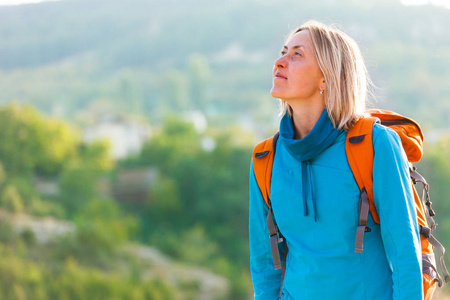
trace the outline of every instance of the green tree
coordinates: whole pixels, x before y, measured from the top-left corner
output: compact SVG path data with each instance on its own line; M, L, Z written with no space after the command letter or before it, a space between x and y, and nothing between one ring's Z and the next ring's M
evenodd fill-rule
M110 154L111 145L109 140L100 139L88 144L83 144L80 146L81 150L79 152L78 158L77 160L79 164L87 166L91 169L100 172L106 172L111 171L114 167L114 161Z
M117 245L121 245L129 240L135 232L138 224L136 219L129 215L124 215L117 203L110 199L104 199L91 201L75 218L80 235L87 234L92 234L96 243L101 247L114 249Z
M0 205L9 211L16 213L18 213L23 212L24 208L24 205L21 197L17 189L14 185L6 185L2 190L0 196Z
M64 162L75 155L78 141L76 134L68 125L58 120L47 119L30 106L21 106L14 104L0 109L0 126L4 129L0 131L0 158L7 173L13 175L29 174L34 171L47 175L53 175L62 169Z
M97 171L85 165L74 165L66 168L59 179L59 201L64 207L68 217L72 217L76 214L86 205L96 197L97 193L97 189L96 180L98 173Z
M1 255L0 262L1 266L0 271L0 298L7 300L22 300L30 299L43 300L48 299L45 287L44 274L37 264L30 261L23 260L7 251L1 251Z

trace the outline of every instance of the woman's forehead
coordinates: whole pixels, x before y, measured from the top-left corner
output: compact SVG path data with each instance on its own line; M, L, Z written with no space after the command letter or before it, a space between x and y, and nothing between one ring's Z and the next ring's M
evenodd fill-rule
M308 31L307 30L303 30L296 33L289 38L288 38L284 47L287 47L288 49L302 47L307 49L307 50L311 49L311 39Z

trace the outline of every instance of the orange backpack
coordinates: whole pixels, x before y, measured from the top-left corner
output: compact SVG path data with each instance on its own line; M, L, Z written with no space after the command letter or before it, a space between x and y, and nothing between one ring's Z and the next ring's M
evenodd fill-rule
M372 175L374 156L372 137L373 124L377 122L394 130L400 136L403 147L410 163L418 162L423 154L422 146L423 140L423 134L417 122L393 112L382 110L371 109L366 111L367 115L361 119L348 131L345 145L348 161L361 193L360 201L359 224L356 234L355 243L355 252L362 253L364 233L371 230L367 226L367 221L369 210L374 221L379 224L380 220L375 205L373 197L373 180ZM422 252L424 299L430 300L436 287L436 283L440 288L446 282L450 281L450 277L444 262L445 249L430 232L438 225L433 221L434 212L431 207L431 203L429 195L429 187L425 179L417 172L415 167L411 167L410 172L420 233ZM253 166L256 180L265 201L269 208L267 219L267 224L269 231L273 259L275 269L284 269L279 255L278 244L282 239L273 219L273 213L270 202L270 187L272 168L279 132L272 137L263 141L256 146L253 152ZM436 268L434 253L434 248L440 251L440 265L444 280L440 276ZM420 198L415 188L417 181L423 184L422 198Z

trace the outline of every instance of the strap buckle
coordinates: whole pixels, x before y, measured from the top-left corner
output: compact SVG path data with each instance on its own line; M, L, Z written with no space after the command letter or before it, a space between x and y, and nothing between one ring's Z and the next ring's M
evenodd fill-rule
M285 240L281 237L280 236L280 235L278 231L276 233L269 236L272 241L272 239L276 240L277 243L281 243Z

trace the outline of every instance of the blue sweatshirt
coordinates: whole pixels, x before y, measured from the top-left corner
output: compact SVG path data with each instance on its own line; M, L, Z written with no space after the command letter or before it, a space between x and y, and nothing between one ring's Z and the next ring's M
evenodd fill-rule
M376 224L369 213L368 227L372 230L365 233L363 253L354 253L360 193L347 160L345 149L346 131L333 129L325 109L324 112L311 132L302 140L294 140L292 121L287 114L281 121L279 138L273 167L271 185L271 201L276 221L280 231L285 238L289 249L286 260L286 271L282 289L282 299L327 299L361 300L366 299L403 299L413 300L422 298L421 251L416 214L409 173L409 166L398 135L392 130L378 124L374 125L373 134L374 153L373 182L375 204L380 218L380 224ZM250 181L250 208L249 223L251 272L254 290L254 300L278 300L281 278L281 270L274 270L266 221L268 210L257 184L251 166Z

